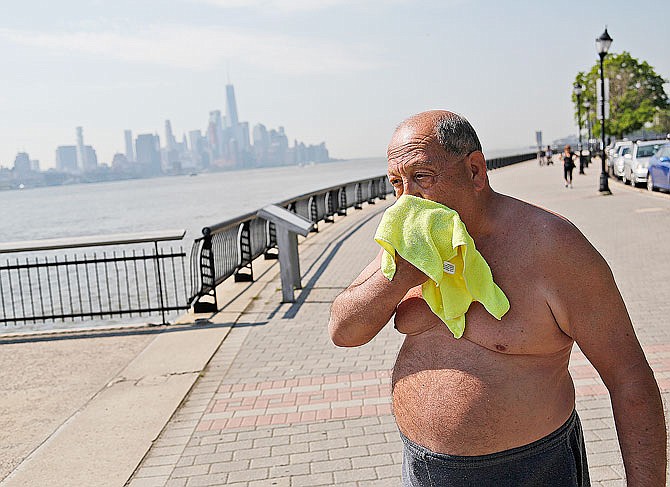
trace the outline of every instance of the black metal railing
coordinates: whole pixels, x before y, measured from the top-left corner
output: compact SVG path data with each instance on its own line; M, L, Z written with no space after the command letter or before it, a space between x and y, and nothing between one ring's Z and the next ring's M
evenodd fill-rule
M181 231L159 232L8 243L0 245L0 254L17 253L18 255L0 264L0 324L25 324L45 322L112 318L118 316L141 316L160 314L165 325L167 313L187 309L188 276L185 263L186 255L181 245L176 250L164 242L181 241L185 232ZM78 247L87 249L79 252Z
M487 162L487 169L491 170L500 168L514 164L534 159L538 156L536 152L528 152L526 153L496 158L488 159Z
M253 260L263 255L267 258L277 257L272 251L277 246L274 225L253 212L221 223L203 228L203 236L194 241L191 252L191 262L192 288L188 302L193 304L195 311L213 311L217 309L215 287L233 275L236 281L253 281ZM380 176L322 189L283 201L277 204L314 222L314 231L318 231L318 222L331 223L335 215L345 216L348 208L361 209L363 203L374 204L376 199L385 199L392 189L386 176Z

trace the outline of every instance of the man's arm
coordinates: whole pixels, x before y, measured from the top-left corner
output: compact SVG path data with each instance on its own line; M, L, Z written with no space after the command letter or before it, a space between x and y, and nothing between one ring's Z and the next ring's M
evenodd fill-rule
M629 487L639 487L666 486L666 433L663 406L656 380L640 346L624 303L608 265L596 250L584 240L576 244L569 253L572 261L573 270L566 271L563 276L561 289L556 291L558 299L552 310L563 330L575 340L584 354L598 371L609 392L620 446Z
M388 322L394 313L397 306L410 289L421 284L428 279L422 272L398 256L396 260L396 272L393 280L389 281L381 272L380 266L382 251L380 251L376 258L367 266L348 288L337 297L332 304L329 325L329 332L334 345L348 347L360 346L370 341Z

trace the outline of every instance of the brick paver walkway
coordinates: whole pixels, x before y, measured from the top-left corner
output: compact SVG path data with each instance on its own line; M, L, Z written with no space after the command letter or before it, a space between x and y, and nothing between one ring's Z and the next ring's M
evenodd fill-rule
M338 349L330 343L326 329L330 302L378 252L371 236L387 203L368 206L328 226L321 224L321 232L306 239L300 246L304 288L295 304L280 304L280 285L277 278L254 300L225 340L199 381L161 434L128 484L132 487L153 486L185 487L217 485L240 486L385 486L400 485L401 444L390 410L390 371L403 338L388 326L369 345L353 349ZM613 196L604 197L597 195L597 167L591 166L586 176L575 175L574 190L562 187L562 169L557 165L541 168L531 161L490 173L493 188L561 213L574 221L609 261L666 400L670 391L670 338L667 326L670 309L667 280L670 268L670 197L627 188L612 182ZM577 389L577 406L585 431L593 486L624 486L623 471L607 391L586 358L575 348L570 367Z

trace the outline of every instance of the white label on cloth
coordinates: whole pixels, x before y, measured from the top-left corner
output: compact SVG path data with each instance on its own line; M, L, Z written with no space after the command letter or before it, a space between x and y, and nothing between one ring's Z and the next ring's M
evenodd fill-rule
M446 261L443 262L443 266L444 272L445 272L449 274L455 274L455 265L450 262Z

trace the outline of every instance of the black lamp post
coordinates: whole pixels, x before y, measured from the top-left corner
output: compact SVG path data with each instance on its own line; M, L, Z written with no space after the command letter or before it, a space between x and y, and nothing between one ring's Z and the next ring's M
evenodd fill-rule
M587 140L588 156L585 164L587 168L591 161L591 148L592 150L591 142L592 134L591 130L590 113L590 103L588 99L584 101L583 105L587 112L587 121L586 119L587 127L588 138Z
M604 59L613 40L609 35L606 28L602 35L596 39L596 44L597 50L600 60L601 99L601 129L602 145L601 168L599 192L603 194L611 194L608 184L608 176L605 170L605 159L606 155L605 144L605 96L604 73Z
M582 155L582 136L581 129L582 131L581 114L581 95L583 91L582 87L579 83L575 83L573 87L573 92L577 98L578 116L578 124L579 130L578 134L579 140L578 146L579 160L579 174L584 174L584 159Z

